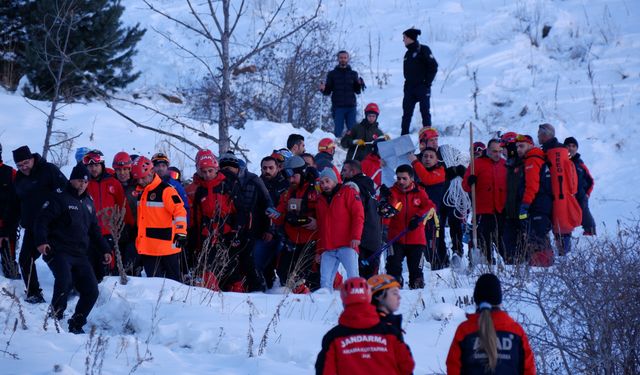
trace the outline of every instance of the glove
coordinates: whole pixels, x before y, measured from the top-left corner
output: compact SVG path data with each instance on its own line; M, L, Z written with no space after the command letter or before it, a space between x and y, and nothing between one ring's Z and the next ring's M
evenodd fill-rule
M318 170L314 167L307 167L305 171L305 177L307 181L312 182L318 179L319 178L319 174Z
M466 172L466 168L464 167L465 166L459 165L455 167L455 171L457 176L463 177L464 176Z
M178 248L182 248L186 246L187 242L187 238L186 234L184 234L176 233L173 240L174 246Z
M528 218L528 214L529 204L526 204L524 203L520 205L519 214L519 219L521 220L525 220Z
M449 167L445 169L445 176L446 180L450 180L449 181L457 177L457 173L456 172L455 167Z
M383 183L380 188L380 194L381 198L386 199L388 199L391 195L390 189L385 185Z
M367 86L366 85L362 77L359 77L359 83L361 87L361 91L364 92Z
M475 175L469 175L468 180L469 187L470 186L475 185L477 182L477 176Z
M366 144L365 141L366 140L360 139L355 139L353 142L354 145L363 146Z
M414 215L410 220L408 224L408 229L410 230L414 230L418 228L422 220L422 217L418 215Z

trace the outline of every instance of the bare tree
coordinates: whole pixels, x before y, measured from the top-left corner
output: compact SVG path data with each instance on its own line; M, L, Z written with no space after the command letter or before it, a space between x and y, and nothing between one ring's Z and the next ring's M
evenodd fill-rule
M309 15L296 17L298 4L291 0L280 0L275 3L275 7L271 8L269 3L257 1L253 20L258 26L254 33L255 39L248 42L248 47L242 47L238 44L232 45L238 26L247 14L249 5L246 0L205 0L202 5L191 0L185 0L190 12L187 20L153 5L152 0L144 0L150 9L172 21L195 37L202 38L209 48L189 49L163 30L154 30L201 64L207 73L207 79L218 89L217 114L219 149L221 153L230 149L229 127L231 122L232 102L234 95L232 84L232 73L238 71L254 57L267 49L274 47L295 34L317 18L321 4L319 0ZM213 53L216 57L214 62L207 57Z

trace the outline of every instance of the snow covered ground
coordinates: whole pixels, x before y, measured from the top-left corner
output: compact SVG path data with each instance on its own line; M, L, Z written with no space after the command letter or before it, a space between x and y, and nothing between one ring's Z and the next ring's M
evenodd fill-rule
M420 41L430 46L440 65L432 93L433 124L443 133L439 142L466 149L468 142L468 122L473 121L478 139L486 141L498 131L513 131L535 135L538 123L554 123L560 140L571 135L579 139L581 152L597 183L590 203L596 220L612 229L617 219L637 214L640 207L638 160L640 101L640 3L632 1L524 0L514 2L501 0L463 1L325 0L322 15L336 22L335 35L338 47L352 51L354 68L362 74L370 87L359 99L360 108L372 101L381 105L380 126L393 137L399 135L402 97L402 30L415 25L423 30ZM21 327L18 305L5 295L0 296L0 350L19 355L17 360L0 351L0 367L5 374L77 373L100 372L93 361L103 358L102 373L203 373L232 374L311 373L322 335L334 324L341 309L338 295L289 296L276 291L266 294L219 294L162 280L134 279L125 287L110 277L100 285L100 298L88 321L97 328L93 337L57 333L51 322L44 329L45 306L21 305L26 328ZM429 274L429 285L422 291L404 291L401 312L405 314L406 338L416 358L416 374L444 372L444 360L455 328L465 315L456 302L471 294L474 279L443 272ZM120 149L149 156L159 149L169 152L174 164L191 174L194 163L177 149L193 156L196 152L189 146L168 143L159 135L133 126L99 103L69 105L62 110L64 128L72 134L82 133L75 145L103 149L108 159ZM135 65L144 74L129 90L150 97L144 101L173 114L186 114L186 107L165 102L157 93L168 92L198 76L197 68L150 29L141 43ZM37 152L41 150L45 117L37 108L47 111L47 103L29 103L18 94L0 93L0 141L4 147L4 160L11 164L11 150L25 143ZM255 119L232 133L249 152L250 168L255 171L259 158L284 145L287 135L294 131L289 124L276 124ZM178 33L174 26L144 8L142 2L125 0L127 21ZM147 125L157 127L168 126L158 115L118 102L118 108ZM37 262L46 296L50 300L53 279L42 261ZM315 153L318 139L330 135L319 130L312 134L296 129L307 138L308 149ZM0 286L22 297L23 283L0 278ZM187 130L173 129L200 145L217 149L215 145ZM475 88L472 75L477 72L477 120L471 95ZM160 3L179 9L183 7L179 0L164 0ZM542 25L552 26L548 36L542 39ZM384 75L388 82L379 87L375 77ZM420 126L417 110L413 127ZM201 127L196 121L185 119L190 125Z

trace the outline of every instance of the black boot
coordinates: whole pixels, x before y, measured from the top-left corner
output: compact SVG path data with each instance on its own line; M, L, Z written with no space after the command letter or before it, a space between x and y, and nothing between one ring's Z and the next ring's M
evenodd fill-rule
M46 301L43 296L42 294L42 290L38 288L38 291L28 294L25 300L27 303L34 304L45 303Z
M86 324L86 318L83 317L82 314L74 314L72 318L68 320L69 327L68 329L70 333L77 334L84 334L85 332L82 327Z

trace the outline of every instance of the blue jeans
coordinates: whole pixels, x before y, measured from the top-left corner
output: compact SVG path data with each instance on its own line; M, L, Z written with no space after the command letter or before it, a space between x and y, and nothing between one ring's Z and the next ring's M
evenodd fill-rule
M336 137L341 137L344 129L345 121L347 130L351 129L355 123L356 119L356 106L352 107L333 107L332 112L334 123L334 133Z
M354 249L349 247L342 247L335 250L327 251L323 252L321 256L320 269L320 284L321 288L333 289L333 282L340 263L341 263L347 272L347 278L356 277L359 275L358 266L358 255Z
M274 235L272 240L267 242L261 239L256 239L254 244L253 253L254 262L256 270L260 272L264 271L267 266L271 261L275 257L279 251L281 247L281 239L278 235Z

